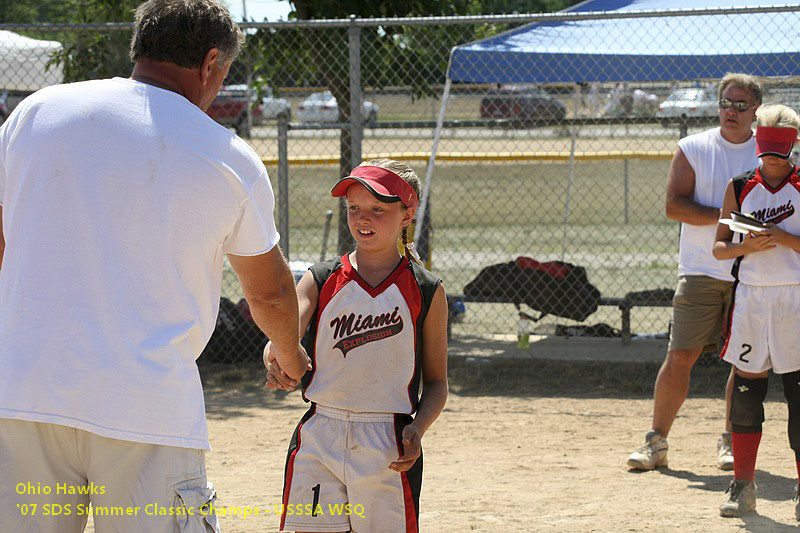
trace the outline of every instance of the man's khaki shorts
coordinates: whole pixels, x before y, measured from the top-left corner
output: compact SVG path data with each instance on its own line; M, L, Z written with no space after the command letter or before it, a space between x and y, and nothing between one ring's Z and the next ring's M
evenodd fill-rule
M213 513L216 492L205 476L205 450L137 443L101 437L85 431L65 426L0 418L0 532L82 533L90 513L93 517L96 532L201 533L218 532L218 515Z
M685 350L701 348L705 351L712 351L720 348L725 337L728 321L728 311L731 301L733 282L720 280L700 275L679 276L673 302L672 324L668 351Z

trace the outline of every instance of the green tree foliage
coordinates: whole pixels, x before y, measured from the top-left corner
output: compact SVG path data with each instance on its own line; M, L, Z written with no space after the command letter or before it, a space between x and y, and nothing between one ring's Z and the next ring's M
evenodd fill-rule
M57 7L58 2L54 0L24 1L16 0L0 0L0 23L25 23L48 22L52 21L52 13Z
M414 96L435 95L432 86L443 83L449 47L498 34L520 24L499 23L491 24L420 26L388 26L361 28L362 84L369 87L406 86L412 88ZM243 60L258 78L267 79L272 86L327 86L339 100L349 91L347 28L320 29L260 30L249 36ZM301 20L320 19L344 19L353 14L361 18L375 18L552 12L576 4L579 0L451 0L409 1L396 0L377 2L361 0L291 0L292 10L290 18Z
M64 45L62 51L55 55L53 61L62 63L66 82L117 76L129 76L132 67L128 54L130 30L111 30L67 31L56 34L49 32L23 32L31 37L58 40ZM140 4L140 0L27 0L23 2L19 0L0 0L0 21L8 23L88 23L133 22L133 9Z
M132 68L128 53L130 42L130 30L109 30L107 31L71 32L65 34L64 49L53 59L62 62L66 81L76 81L117 76L128 77ZM81 23L116 22L133 22L133 9L141 2L135 0L67 0L61 2L65 21Z

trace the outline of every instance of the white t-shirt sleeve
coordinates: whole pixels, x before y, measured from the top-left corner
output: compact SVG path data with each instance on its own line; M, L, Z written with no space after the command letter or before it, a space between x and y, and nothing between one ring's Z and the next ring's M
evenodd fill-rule
M224 243L224 251L231 254L247 256L258 255L268 252L278 243L279 237L274 220L274 196L272 188L265 170L254 184L248 197L243 203L240 210L239 217L233 230Z
M0 125L0 206L4 205L4 197L6 181L6 167L5 169L6 159L7 142L8 132L8 127L4 128Z

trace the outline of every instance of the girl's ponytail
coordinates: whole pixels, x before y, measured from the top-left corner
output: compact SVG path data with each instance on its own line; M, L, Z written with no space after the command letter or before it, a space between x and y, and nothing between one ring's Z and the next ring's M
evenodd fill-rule
M403 227L401 237L403 246L405 251L405 257L414 262L420 265L424 265L421 259L416 250L413 242L408 242L408 227Z

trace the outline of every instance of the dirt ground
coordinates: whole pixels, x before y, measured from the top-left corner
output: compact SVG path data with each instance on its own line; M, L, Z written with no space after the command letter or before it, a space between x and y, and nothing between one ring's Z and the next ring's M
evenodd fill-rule
M715 469L715 443L722 426L723 401L712 396L688 399L670 435L670 468L653 472L633 473L624 465L628 454L641 442L650 422L651 400L643 396L636 399L620 399L597 393L593 384L584 396L573 388L565 395L536 396L536 391L505 390L501 381L492 394L451 393L445 412L424 437L425 467L420 516L421 531L430 532L700 531L707 532L751 531L768 533L796 527L791 497L796 477L793 456L786 440L786 407L774 393L766 406L767 419L756 474L759 491L758 510L743 519L722 519L717 510L732 475ZM285 454L291 432L305 408L299 394L260 390L254 386L242 388L218 386L207 392L207 405L213 451L207 456L209 476L218 489L219 507L229 514L220 518L225 532L277 532L278 520L272 510L280 501ZM245 507L260 508L260 515L241 516Z

